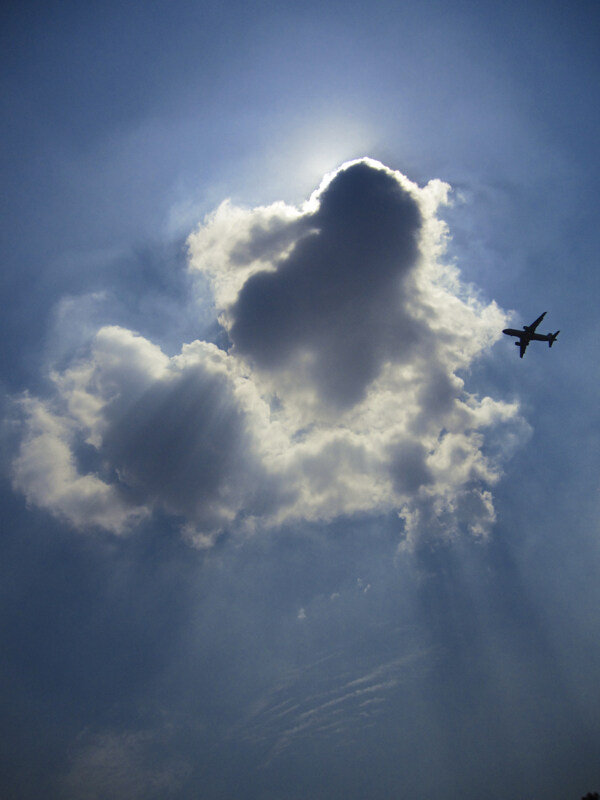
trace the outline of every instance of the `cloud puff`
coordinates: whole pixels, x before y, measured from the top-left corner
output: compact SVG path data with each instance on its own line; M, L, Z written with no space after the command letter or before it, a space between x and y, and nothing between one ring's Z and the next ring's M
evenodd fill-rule
M43 506L81 528L99 526L120 534L157 508L180 517L187 532L201 543L225 528L245 507L261 505L257 497L270 483L262 471L253 437L259 431L262 403L232 360L214 345L198 341L183 347L181 355L171 358L141 336L112 325L99 330L89 354L63 372L52 375L57 394L50 402L26 397L20 402L27 419L25 436L13 467L14 484L34 503ZM245 407L254 408L255 420L247 422Z
M343 515L398 512L409 543L422 535L486 534L495 520L490 486L500 477L500 456L485 448L486 431L521 424L516 406L468 393L459 374L492 345L505 324L505 316L495 304L483 304L443 259L446 228L436 215L450 188L437 180L422 188L373 160L361 159L330 173L301 209L279 203L249 210L224 203L189 237L189 269L210 282L218 319L229 341L227 350L199 340L183 346L180 354L169 358L157 345L123 327L100 328L88 353L53 375L55 392L50 399L22 398L23 436L13 467L13 483L30 500L80 528L99 526L120 534L157 510L179 517L185 534L198 545L208 545L220 534L301 521L327 521Z

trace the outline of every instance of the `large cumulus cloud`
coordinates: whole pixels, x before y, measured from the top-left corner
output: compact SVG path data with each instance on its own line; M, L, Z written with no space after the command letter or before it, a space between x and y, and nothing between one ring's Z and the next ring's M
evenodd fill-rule
M228 341L225 348L202 340L183 345L180 355L169 357L157 345L122 327L101 327L87 352L53 375L54 392L47 398L21 397L22 441L13 465L13 484L32 501L80 528L101 527L120 534L158 510L176 516L190 541L207 545L223 532L249 531L302 520L324 521L345 515L397 511L406 538L453 535L462 530L485 536L495 519L490 488L500 475L502 449L485 446L489 431L521 425L516 406L467 393L461 373L493 344L506 321L496 304L484 304L461 282L457 269L443 261L446 230L436 211L447 200L448 186L436 180L422 188L373 160L361 159L330 174L300 209L282 203L246 210L224 202L189 238L189 269L210 281L217 316Z

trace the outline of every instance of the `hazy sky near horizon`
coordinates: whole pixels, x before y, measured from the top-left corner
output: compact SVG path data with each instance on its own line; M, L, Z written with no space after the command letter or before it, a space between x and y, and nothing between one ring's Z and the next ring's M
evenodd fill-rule
M573 799L600 788L600 619L598 301L597 150L600 11L595 3L425 3L315 4L155 2L117 6L11 4L2 11L2 320L2 533L0 537L1 724L0 794L9 798L233 798L256 800L416 797ZM561 330L555 347L533 342L523 360L501 328L532 322L544 310L543 332Z

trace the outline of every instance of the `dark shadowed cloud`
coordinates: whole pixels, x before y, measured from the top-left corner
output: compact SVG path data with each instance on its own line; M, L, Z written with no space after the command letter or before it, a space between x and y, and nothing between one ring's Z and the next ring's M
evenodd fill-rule
M318 209L302 217L309 234L298 240L291 252L277 261L275 271L263 271L253 274L244 285L230 312L233 320L229 333L236 350L268 370L287 369L297 361L309 360L308 374L322 396L342 409L355 405L378 374L385 358L397 359L418 336L419 323L406 313L401 301L401 281L417 262L421 214L417 202L394 176L363 161L354 164L339 172L319 194ZM269 253L258 249L257 234L253 232L250 250L263 257Z
M260 483L260 466L253 458L253 443L245 423L243 411L237 404L227 375L210 372L199 362L164 379L155 381L142 395L128 403L124 410L118 402L110 407L107 432L98 451L98 457L111 465L119 480L141 504L158 505L170 512L195 521L205 530L222 527L230 509L238 509L244 503L238 495L241 487L251 482L250 476Z

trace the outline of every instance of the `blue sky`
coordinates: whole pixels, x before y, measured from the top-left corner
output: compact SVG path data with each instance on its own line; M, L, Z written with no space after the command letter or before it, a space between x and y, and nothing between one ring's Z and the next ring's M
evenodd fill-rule
M10 798L235 798L257 800L414 797L577 798L600 787L598 444L598 226L598 4L437 2L348 4L198 3L176 2L10 5L2 11L2 252L2 534L0 538L2 724L1 794ZM501 328L530 323L544 310L543 330L562 331L553 349L533 343L522 361Z

